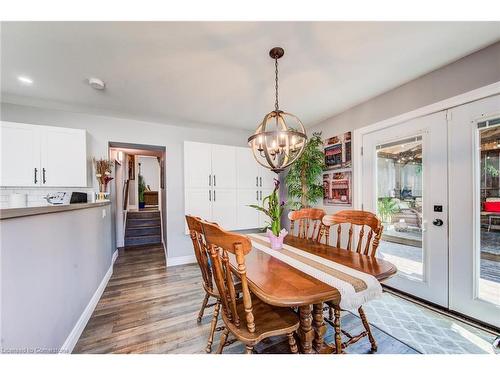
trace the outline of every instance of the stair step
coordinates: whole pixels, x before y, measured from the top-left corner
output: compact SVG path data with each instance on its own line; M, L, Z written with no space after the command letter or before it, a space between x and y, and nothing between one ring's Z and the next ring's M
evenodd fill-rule
M158 226L162 223L161 222L159 218L155 219L148 218L144 219L132 218L133 219L127 218L126 228L141 227L145 227Z
M158 211L134 211L130 212L127 212L127 218L136 219L155 218L160 218L160 212Z
M154 226L127 227L126 230L125 235L126 237L130 237L148 235L160 235L161 233L161 228L158 224Z
M134 246L150 244L160 244L161 242L161 236L159 235L152 235L148 236L143 236L125 237L125 245L126 247L130 246Z

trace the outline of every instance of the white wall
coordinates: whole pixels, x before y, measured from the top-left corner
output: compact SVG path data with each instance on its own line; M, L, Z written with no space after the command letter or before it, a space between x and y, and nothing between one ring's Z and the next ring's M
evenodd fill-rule
M139 156L138 161L141 165L141 173L144 178L146 185L149 185L152 191L160 191L159 178L159 163L156 157L146 156Z
M88 133L88 137L90 156L108 157L108 141L164 146L166 147L166 161L165 165L167 197L167 221L164 225L167 235L167 245L168 257L191 256L193 251L191 241L184 232L183 153L183 142L187 140L202 142L242 146L246 146L246 141L251 132L215 127L196 128L146 122L134 120L101 116L8 103L1 103L1 119L7 121L32 123L36 124L86 129ZM113 224L113 239L115 229Z
M493 83L500 82L500 41L486 48L472 54L394 89L371 99L324 121L308 129L308 135L320 130L324 139L349 131L367 126L372 124L452 97ZM329 213L335 212L346 208L340 206L323 206L321 201L317 206L323 208ZM353 143L361 141L354 138ZM353 154L353 158L360 157ZM354 180L353 184L359 183Z

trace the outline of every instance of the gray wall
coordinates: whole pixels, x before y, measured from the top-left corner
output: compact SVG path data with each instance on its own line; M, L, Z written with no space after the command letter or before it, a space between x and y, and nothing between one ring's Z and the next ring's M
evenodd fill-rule
M111 265L112 249L111 239L109 235L111 228L110 205L92 208L19 218L8 219L0 221L1 246L0 250L1 266L1 349L18 350L47 350L56 353L63 344L78 320ZM106 213L106 217L102 218L103 209Z
M174 257L192 255L192 245L188 237L184 232L184 211L183 144L184 140L241 146L245 146L250 131L235 130L220 128L200 128L176 126L126 119L55 110L8 103L1 103L1 116L2 120L8 121L86 129L88 133L89 151L91 156L102 157L107 157L109 141L151 145L166 146L166 157L167 219L165 226L167 237L167 247L168 257ZM115 226L113 225L112 233L114 239Z
M335 116L331 117L308 129L308 133L311 134L316 131L321 131L324 139L347 131L351 131L408 112L496 82L500 82L500 41L488 47L396 88L360 104ZM334 212L344 208L340 206L325 206L326 212ZM318 202L317 207L323 207L322 202ZM353 139L354 144L360 140Z

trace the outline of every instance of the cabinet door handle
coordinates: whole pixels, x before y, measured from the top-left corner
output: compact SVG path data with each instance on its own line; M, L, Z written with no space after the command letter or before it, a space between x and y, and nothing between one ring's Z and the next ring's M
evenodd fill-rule
M209 186L211 186L211 175L209 174L208 178L209 176Z
M38 171L37 168L34 168L34 184L37 184L38 180L37 179L37 175Z
M216 192L214 189L213 193L214 201L216 201Z
M256 199L258 202L259 198L259 193L260 192L256 191Z
M259 185L259 179L257 175L256 180L256 187L260 186Z
M216 185L216 176L214 173L213 178L214 188ZM214 193L215 195L215 190Z
M45 168L42 168L42 181L44 185L46 182L46 172Z
M262 187L262 177L260 177L260 187Z
M262 202L262 191L260 191L260 199Z
M209 201L211 201L211 190L209 190Z

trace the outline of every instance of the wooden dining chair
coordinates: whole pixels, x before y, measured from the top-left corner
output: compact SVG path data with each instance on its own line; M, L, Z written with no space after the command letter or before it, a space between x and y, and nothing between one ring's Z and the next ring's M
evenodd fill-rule
M320 242L325 239L326 244L329 244L331 235L337 238L333 246L343 249L374 257L378 247L383 230L383 226L375 214L366 211L352 210L344 210L332 215L325 215L322 219L322 229L318 239ZM328 301L327 304L329 312L329 318L326 320L334 327L337 353L341 353L342 349L358 341L363 337L368 336L371 346L372 351L377 351L377 345L372 333L365 313L361 305L358 309L358 312L365 330L359 334L354 336L340 328L340 316L341 310L339 306L339 301ZM341 341L341 333L347 336L349 340L343 344Z
M222 306L222 316L225 326L217 352L221 354L230 332L238 340L245 344L247 354L251 354L255 345L265 338L287 334L288 342L292 353L298 353L297 345L293 334L299 326L298 316L290 308L277 307L266 304L250 293L246 275L245 256L253 249L250 239L244 235L228 232L211 223L202 222L203 232L210 250L215 282L219 293ZM237 298L234 283L235 277L241 281L242 298ZM230 264L230 258L234 261L233 265Z
M290 226L290 234L299 238L303 238L315 241L317 241L319 235L321 231L322 223L322 219L325 214L325 210L314 208L304 208L299 210L289 212L288 217L291 223ZM295 230L296 226L297 228L296 232ZM295 224L298 222L298 225Z
M210 353L215 331L217 328L217 324L220 308L220 298L218 292L214 287L212 269L210 265L208 249L204 237L200 218L188 215L186 215L186 219L191 239L192 239L195 256L202 275L202 284L205 294L200 311L197 318L198 323L201 322L204 312L207 307L215 306L214 308L209 337L206 348L206 352ZM214 303L208 304L209 300L212 296L216 301Z

